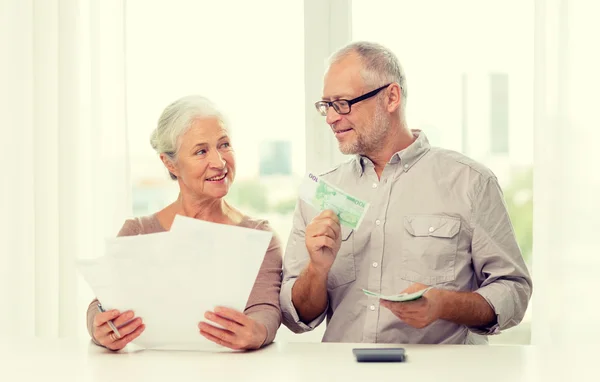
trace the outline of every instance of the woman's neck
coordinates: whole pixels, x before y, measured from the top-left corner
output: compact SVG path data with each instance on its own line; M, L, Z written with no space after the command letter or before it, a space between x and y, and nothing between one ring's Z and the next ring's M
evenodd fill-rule
M216 199L212 198L206 198L202 199L194 197L190 197L182 193L181 192L174 204L175 210L175 214L177 214L202 220L218 223L230 224L233 222L231 218L232 212L232 208L221 198Z

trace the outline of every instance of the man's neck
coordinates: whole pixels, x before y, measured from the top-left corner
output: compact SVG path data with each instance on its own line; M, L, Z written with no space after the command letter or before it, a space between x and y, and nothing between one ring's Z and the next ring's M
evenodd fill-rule
M394 154L408 147L414 142L415 138L410 129L406 128L404 124L391 127L390 131L385 140L385 144L377 150L375 152L365 155L367 157L373 162L378 178L380 178L384 168Z

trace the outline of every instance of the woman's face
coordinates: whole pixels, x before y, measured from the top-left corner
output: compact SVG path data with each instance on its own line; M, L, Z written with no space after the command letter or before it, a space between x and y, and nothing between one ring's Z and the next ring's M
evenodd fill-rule
M235 158L228 133L219 120L215 118L195 120L192 125L180 139L180 144L176 162L172 164L173 168L168 167L171 172L177 176L181 190L186 189L200 198L221 198L227 195L235 175Z

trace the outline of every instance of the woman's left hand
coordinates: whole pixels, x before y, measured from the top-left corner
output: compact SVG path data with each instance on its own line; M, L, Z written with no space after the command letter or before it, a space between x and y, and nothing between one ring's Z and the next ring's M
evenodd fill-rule
M265 340L267 335L266 327L262 324L255 321L243 313L226 307L216 307L213 313L209 311L205 313L205 318L223 327L223 329L214 326L206 322L200 322L198 326L200 330L200 334L209 340L226 347L236 350L257 349L261 347Z

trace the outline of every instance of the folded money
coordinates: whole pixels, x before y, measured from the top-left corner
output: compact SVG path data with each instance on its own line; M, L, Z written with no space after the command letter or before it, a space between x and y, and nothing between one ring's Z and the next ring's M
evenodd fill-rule
M319 211L331 210L338 216L340 223L353 229L357 229L360 225L364 217L369 206L369 203L352 196L329 183L323 179L311 173L307 173L303 179L299 192L300 198L311 205Z
M408 293L403 293L395 295L388 295L390 296L383 295L363 289L362 290L366 295L379 298L385 300L396 302L404 302L416 300L420 298L428 291L433 287L429 287L427 288L413 293L407 294Z

